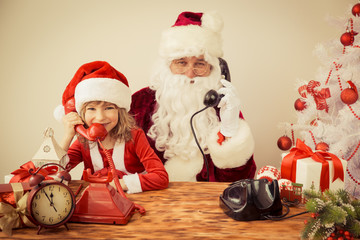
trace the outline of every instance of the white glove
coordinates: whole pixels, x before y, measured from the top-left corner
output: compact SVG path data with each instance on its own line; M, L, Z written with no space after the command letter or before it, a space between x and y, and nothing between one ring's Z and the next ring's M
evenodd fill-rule
M240 101L237 92L234 86L228 81L224 79L221 79L221 83L222 83L224 87L218 90L218 94L223 94L224 96L218 105L220 109L220 116L221 120L220 131L225 137L231 137L237 134L239 126Z

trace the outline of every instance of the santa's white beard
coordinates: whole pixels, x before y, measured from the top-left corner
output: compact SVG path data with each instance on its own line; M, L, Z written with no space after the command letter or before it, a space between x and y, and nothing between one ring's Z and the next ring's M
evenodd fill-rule
M200 171L203 163L201 154L193 136L190 124L190 119L193 114L205 107L203 100L206 93L211 89L217 90L221 87L220 78L220 68L214 66L209 77L198 77L190 79L184 75L175 74L171 73L168 65L164 64L162 69L153 77L153 89L156 90L156 98L158 105L156 112L152 118L154 123L149 132L149 136L155 139L157 149L164 152L164 157L169 160L175 158L180 158L184 161L195 161L196 158L198 163L196 168ZM209 131L218 125L219 121L213 108L210 108L200 113L193 118L193 126L198 140L205 153L207 152L207 141ZM170 164L170 160L166 163Z

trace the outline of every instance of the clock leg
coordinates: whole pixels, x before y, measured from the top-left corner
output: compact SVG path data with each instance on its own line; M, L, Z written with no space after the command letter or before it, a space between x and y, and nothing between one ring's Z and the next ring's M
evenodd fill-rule
M38 227L37 235L39 235L40 231L42 228L42 226L40 224Z
M66 222L64 225L69 232L69 229Z

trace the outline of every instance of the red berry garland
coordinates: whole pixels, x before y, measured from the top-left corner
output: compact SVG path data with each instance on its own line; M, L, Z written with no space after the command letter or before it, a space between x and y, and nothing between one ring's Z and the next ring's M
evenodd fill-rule
M354 238L350 232L349 231L345 231L340 229L341 230L336 229L327 239L328 240L345 240L350 239L348 240L354 239Z
M360 181L359 181L356 179L355 178L350 172L348 168L346 170L349 176L356 184L360 185Z

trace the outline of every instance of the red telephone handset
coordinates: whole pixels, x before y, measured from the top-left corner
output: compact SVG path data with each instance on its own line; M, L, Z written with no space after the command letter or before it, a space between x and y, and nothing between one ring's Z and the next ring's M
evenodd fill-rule
M76 125L75 128L76 132L77 132L81 135L87 139L91 141L96 141L98 140L103 141L105 138L107 134L107 132L104 126L98 123L94 123L87 129L85 129L83 125Z
M76 125L75 128L76 132L77 132L81 135L87 139L91 141L97 141L98 139L102 142L105 138L107 134L107 132L104 126L98 123L94 123L87 129L82 125ZM67 114L71 112L76 112L75 103L75 101L73 97L66 102L64 106L65 114Z

